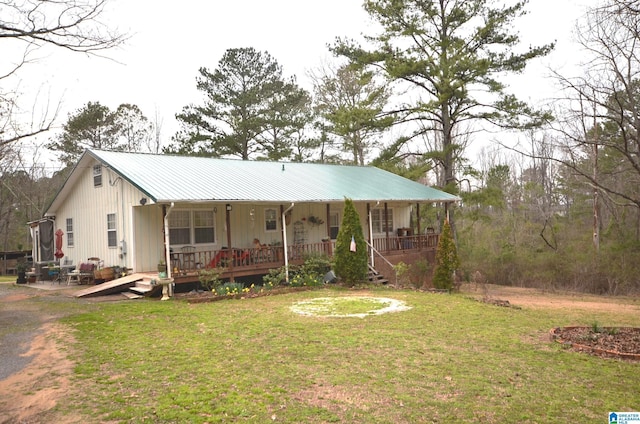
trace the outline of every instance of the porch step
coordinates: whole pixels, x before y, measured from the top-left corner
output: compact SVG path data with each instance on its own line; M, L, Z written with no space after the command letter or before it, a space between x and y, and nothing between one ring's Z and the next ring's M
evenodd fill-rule
M151 283L152 279L146 278L140 281L137 281L135 285L131 287L129 287L129 291L139 295L146 296L150 295L161 286L153 285Z
M129 291L140 295L144 295L152 291L153 289L152 287L132 286L134 287L129 287Z
M389 282L383 275L378 272L374 270L370 270L368 274L368 279L370 283L385 285L389 283Z
M122 292L121 294L128 298L129 299L137 299L142 298L145 296L131 292Z

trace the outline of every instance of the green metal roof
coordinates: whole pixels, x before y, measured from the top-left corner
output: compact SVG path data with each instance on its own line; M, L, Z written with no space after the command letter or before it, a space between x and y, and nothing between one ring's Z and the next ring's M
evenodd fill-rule
M378 201L447 202L458 201L458 197L374 167L284 162L251 161L211 158L88 150L83 156L90 155L109 167L157 202L221 201L284 202L315 202L342 201L346 197L356 201Z

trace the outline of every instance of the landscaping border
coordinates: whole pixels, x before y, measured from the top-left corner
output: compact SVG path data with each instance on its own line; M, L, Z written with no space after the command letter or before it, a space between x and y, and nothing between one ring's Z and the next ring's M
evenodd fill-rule
M291 287L274 289L257 292L238 293L225 295L216 295L209 291L193 295L187 293L187 294L180 296L175 296L175 300L185 301L192 304L201 303L213 302L230 299L234 299L253 298L283 294L318 289L315 287L303 286L305 287Z
M595 347L578 343L561 338L563 330L582 329L589 329L592 327L586 326L567 326L565 327L557 327L550 330L551 339L565 346L569 346L573 349L579 352L591 353L596 355L631 360L636 361L640 361L640 354L629 353L613 350L609 350ZM639 329L636 327L602 327L602 330L627 329Z

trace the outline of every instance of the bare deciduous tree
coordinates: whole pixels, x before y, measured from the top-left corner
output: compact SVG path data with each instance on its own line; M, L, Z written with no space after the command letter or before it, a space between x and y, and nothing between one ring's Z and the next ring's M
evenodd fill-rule
M639 2L635 0L610 0L604 5L590 10L577 28L578 40L589 60L584 64L585 74L574 78L557 74L557 78L563 86L568 96L568 110L563 114L566 118L557 129L560 135L556 141L567 157L557 159L588 183L594 193L594 243L599 226L598 195L603 194L603 200L619 207L631 207L635 215L640 218L640 99L640 23ZM636 232L640 232L640 221L636 220Z
M42 117L33 121L27 125L19 125L16 117L19 92L13 84L12 78L17 78L20 70L27 64L36 60L35 53L38 49L49 47L87 54L95 54L122 44L126 39L126 35L113 31L101 20L108 0L0 0L0 41L3 41L3 59L0 65L0 158L6 149L19 140L36 135L49 130L57 113L44 113Z

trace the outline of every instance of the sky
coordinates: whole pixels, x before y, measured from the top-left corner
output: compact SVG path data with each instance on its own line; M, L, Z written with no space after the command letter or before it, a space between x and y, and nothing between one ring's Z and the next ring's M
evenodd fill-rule
M174 117L185 105L202 103L203 96L194 86L199 67L214 69L225 51L230 48L249 47L268 52L282 65L285 75L295 75L301 87L311 88L308 72L333 59L326 46L339 36L362 40L361 34L371 33L373 26L363 9L361 0L326 0L319 2L292 0L243 0L227 1L183 0L179 2L152 0L110 0L102 22L131 36L125 45L105 53L110 59L56 50L52 50L37 62L21 70L20 90L32 95L24 97L41 109L46 105L60 104L57 123L59 129L69 115L90 101L99 102L114 110L122 103L136 104L149 119L162 121L162 138L166 144L179 127ZM556 51L527 68L526 74L513 79L512 91L523 99L538 102L554 95L553 83L545 78L549 66L559 70L570 67L580 59L572 35L575 21L584 11L584 5L594 5L596 0L529 0L529 14L515 22L523 43L537 45L556 42Z

